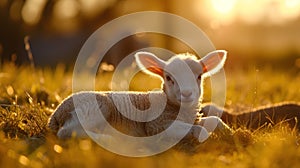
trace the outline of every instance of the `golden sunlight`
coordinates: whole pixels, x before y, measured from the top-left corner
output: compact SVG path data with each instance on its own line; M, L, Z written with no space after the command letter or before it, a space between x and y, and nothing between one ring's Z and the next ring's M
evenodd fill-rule
M299 6L300 5L300 1L298 0L285 0L285 5L288 7L292 7Z
M240 1L234 0L206 0L205 4L198 2L200 1L195 1L197 8L194 10L200 11L204 11L205 16L209 18L213 24L217 23L218 25L225 24L229 24L236 20L239 20L249 24L257 24L263 22L269 24L283 24L290 21L293 21L299 18L300 14L300 0L238 0Z
M300 16L300 1L298 0L285 0L284 2L286 3L284 4L286 8L286 10L283 10L286 12L286 16L289 18L295 18Z
M211 0L211 2L213 6L213 7L218 13L223 14L229 14L227 13L232 12L234 7L236 3L236 0Z

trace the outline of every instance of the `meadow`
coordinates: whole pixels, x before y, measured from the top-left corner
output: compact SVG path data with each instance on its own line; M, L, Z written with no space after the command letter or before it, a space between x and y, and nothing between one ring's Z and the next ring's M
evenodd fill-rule
M251 132L245 128L237 128L236 134L232 137L224 137L212 136L202 144L179 146L157 155L143 158L132 158L117 155L105 150L89 139L78 140L74 139L63 141L58 139L51 133L47 131L46 124L49 117L57 105L72 92L72 68L67 68L63 64L53 68L37 68L27 65L17 66L12 62L1 64L0 78L0 167L118 167L225 167L298 167L300 163L300 136L296 129L290 128L283 124L278 124L273 127L269 126ZM270 65L261 67L255 66L225 66L227 85L227 95L225 107L233 111L250 110L258 106L287 101L300 102L300 74L299 69L289 70ZM159 80L143 74L137 74L131 83L130 90L150 90L160 86ZM96 82L96 90L107 90L111 88L110 82L113 72L99 71ZM209 80L206 80L205 89L206 89L204 101L209 101L210 93Z

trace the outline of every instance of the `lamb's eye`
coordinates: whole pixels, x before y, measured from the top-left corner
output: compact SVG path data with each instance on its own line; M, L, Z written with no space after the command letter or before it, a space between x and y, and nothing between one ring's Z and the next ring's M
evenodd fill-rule
M197 79L200 80L201 80L201 76L202 78L201 74L200 74Z
M167 81L172 81L171 77L167 75L166 78Z

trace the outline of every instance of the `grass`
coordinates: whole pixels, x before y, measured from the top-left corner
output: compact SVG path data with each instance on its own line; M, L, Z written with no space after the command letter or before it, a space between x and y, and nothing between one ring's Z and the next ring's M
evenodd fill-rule
M29 66L16 66L12 63L6 63L1 66L0 78L0 167L64 167L68 166L77 167L234 167L297 167L300 163L300 137L296 131L278 123L274 128L269 127L251 132L242 128L232 137L213 136L201 145L189 143L154 156L142 158L132 158L116 155L105 150L89 139L79 140L73 139L65 141L59 140L53 135L47 132L46 125L49 116L60 102L72 92L72 72L66 70L64 66L60 65L53 69L41 68L34 69ZM226 68L227 90L227 97L225 107L234 111L245 110L262 105L284 101L300 101L299 92L300 74L296 72L289 73L271 67L257 68L253 67L241 68ZM150 90L161 85L159 81L142 74L137 74L130 86L130 90ZM102 72L97 76L96 85L96 90L109 90L112 72ZM205 101L209 101L210 93L209 81L206 81ZM149 80L154 81L149 84Z

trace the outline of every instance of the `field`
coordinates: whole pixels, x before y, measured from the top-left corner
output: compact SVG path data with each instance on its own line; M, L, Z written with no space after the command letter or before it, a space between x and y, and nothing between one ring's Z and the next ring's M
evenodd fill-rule
M174 148L154 156L142 158L132 158L116 155L105 150L89 139L81 140L74 139L65 141L59 140L46 130L46 124L49 116L60 102L72 92L72 71L60 64L55 68L34 68L30 66L16 66L10 62L1 65L0 78L0 167L119 167L226 167L300 167L300 137L297 131L282 124L278 124L274 127L263 128L250 132L243 128L239 128L236 134L232 137L212 137L202 144ZM258 67L254 66L240 67L236 66L232 67L226 65L227 95L225 107L233 111L250 110L255 107L285 101L291 101L300 102L300 75L299 70L294 70L269 66ZM160 85L159 81L142 74L138 74L130 86L130 90L149 90ZM97 75L96 90L109 90L112 72L102 72ZM210 91L208 79L205 86L205 101L209 101ZM155 82L149 83L149 79Z

